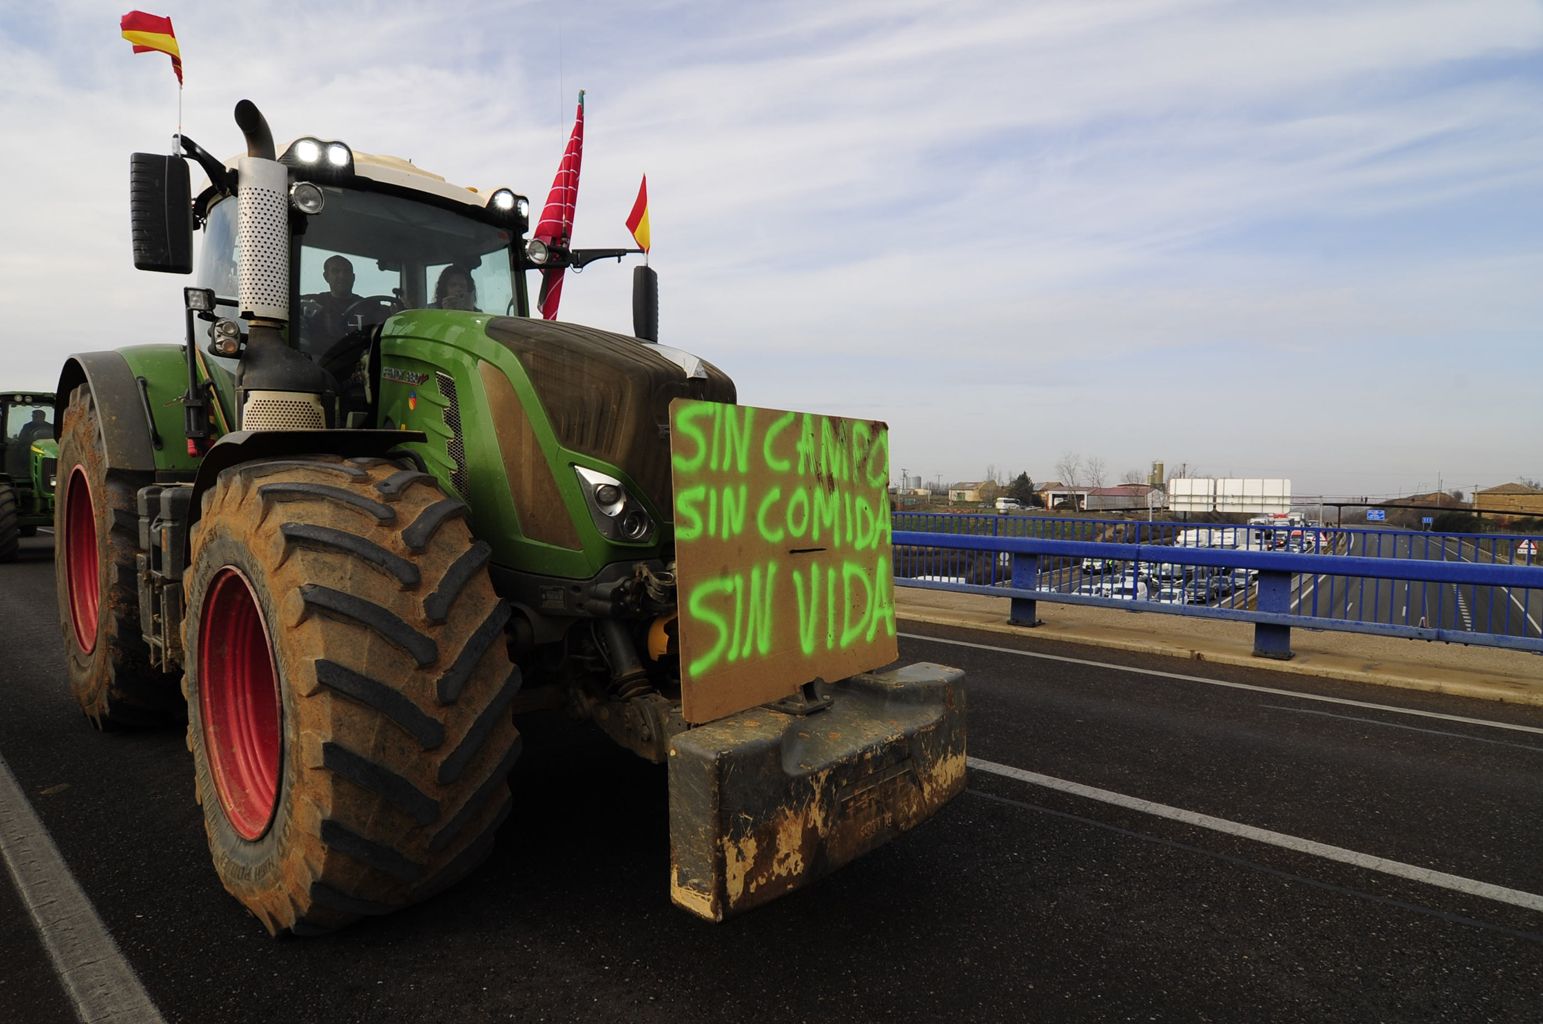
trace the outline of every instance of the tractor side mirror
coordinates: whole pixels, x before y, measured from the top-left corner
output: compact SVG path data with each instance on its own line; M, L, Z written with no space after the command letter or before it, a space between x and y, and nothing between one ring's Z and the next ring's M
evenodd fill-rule
M658 343L658 293L657 274L649 266L635 266L633 277L633 308L634 336L641 340L654 343Z
M131 234L135 269L185 274L192 272L192 215L189 171L181 156L135 153L131 155L130 180Z

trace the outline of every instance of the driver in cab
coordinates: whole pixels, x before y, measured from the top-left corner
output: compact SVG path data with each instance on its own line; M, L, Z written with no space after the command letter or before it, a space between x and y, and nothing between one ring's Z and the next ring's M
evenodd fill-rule
M323 277L328 287L327 291L302 297L307 348L324 351L348 331L360 325L346 322L346 312L362 298L354 293L355 273L352 263L345 256L333 255L326 260L323 267Z

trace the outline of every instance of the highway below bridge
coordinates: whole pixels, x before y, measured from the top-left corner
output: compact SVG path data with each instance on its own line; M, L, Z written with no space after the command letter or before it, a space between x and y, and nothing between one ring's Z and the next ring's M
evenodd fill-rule
M1538 638L1543 635L1543 592L1525 589L1317 576L1297 580L1295 599L1301 612L1325 617ZM1474 562L1481 564L1510 563L1512 551L1479 534L1471 538L1414 533L1348 531L1334 547L1335 552L1354 556Z
M1543 636L1543 590L1340 576L1329 573L1300 573L1292 575L1289 610L1293 614L1344 621L1537 639ZM1511 542L1483 536L1440 535L1390 530L1371 531L1322 529L1322 546L1310 545L1306 552L1383 559L1406 559L1483 564L1514 564ZM1140 601L1162 601L1149 564L1143 564L1140 586L1131 580L1130 568L1111 561L1092 570L1074 563L1041 571L1040 588L1068 594ZM1173 586L1175 601L1234 609L1255 608L1254 574L1219 574L1216 581L1226 585L1198 595L1184 585L1190 574ZM997 556L996 578L1006 587L1012 570L1009 556Z
M928 1021L1537 1021L1543 1011L1543 708L1317 679L1256 668L1213 665L903 619L901 657L957 665L967 671L971 762L968 791L922 828L797 895L712 927L670 907L665 889L669 858L665 774L579 729L533 719L512 782L518 800L489 862L462 884L422 906L321 938L275 941L219 886L209 861L182 731L96 734L64 689L47 538L24 541L23 561L0 568L0 633L6 654L0 708L0 828L13 861L17 824L30 809L58 851L57 872L77 883L151 1007L117 1020L338 1022L349 1021ZM39 896L0 879L0 1003L8 1020L48 1023L75 1020L73 1005L24 906Z

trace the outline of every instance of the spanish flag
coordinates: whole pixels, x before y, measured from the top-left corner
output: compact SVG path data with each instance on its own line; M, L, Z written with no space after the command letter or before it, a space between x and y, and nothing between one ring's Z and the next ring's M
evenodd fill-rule
M641 248L646 254L650 249L650 232L646 185L646 176L644 174L636 201L626 221L626 225Z
M133 53L162 52L169 56L180 86L184 82L179 48L170 19L137 11L132 11L122 16L120 24L122 36L133 44Z

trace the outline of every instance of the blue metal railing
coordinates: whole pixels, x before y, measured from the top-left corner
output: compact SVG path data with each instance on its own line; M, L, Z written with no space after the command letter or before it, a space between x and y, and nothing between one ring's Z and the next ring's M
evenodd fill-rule
M1255 652L1268 656L1290 657L1289 630L1293 625L1543 652L1543 571L1524 535L1457 535L1310 526L1250 527L1014 516L970 516L894 513L895 572L897 584L1011 598L1011 621L1032 625L1038 600L1255 622Z

